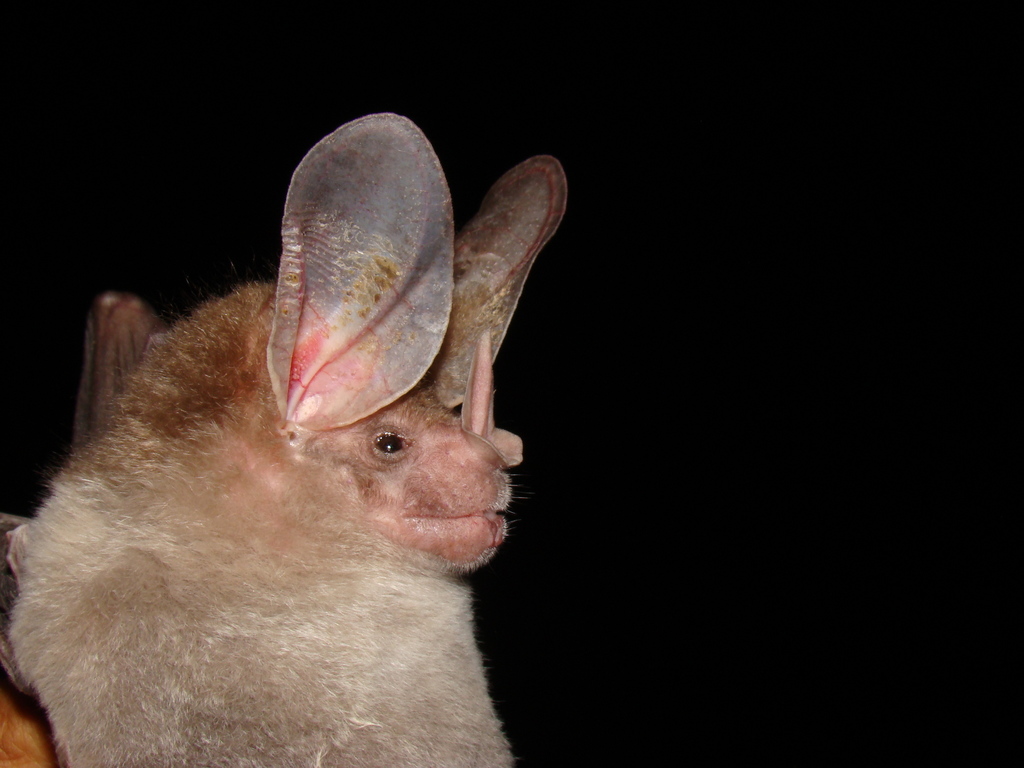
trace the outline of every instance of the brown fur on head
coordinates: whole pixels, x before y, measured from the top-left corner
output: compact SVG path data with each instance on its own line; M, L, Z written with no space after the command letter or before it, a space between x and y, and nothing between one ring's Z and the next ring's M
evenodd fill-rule
M269 333L271 285L246 285L226 297L208 301L176 325L149 350L141 366L134 372L124 395L114 404L110 427L73 459L73 466L105 471L103 476L119 478L128 483L133 475L141 479L177 456L177 448L186 450L199 447L227 429L246 431L252 438L272 432L275 408L266 373L266 340Z

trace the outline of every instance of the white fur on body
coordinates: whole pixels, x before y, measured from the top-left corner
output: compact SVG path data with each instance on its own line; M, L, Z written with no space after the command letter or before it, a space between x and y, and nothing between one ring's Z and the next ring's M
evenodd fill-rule
M382 497L397 508L389 470L332 450L331 437L290 435L268 428L278 417L260 356L268 334L267 288L256 286L208 306L172 333L145 364L111 429L71 459L28 532L19 569L20 592L10 635L20 676L37 692L51 719L62 759L69 768L192 766L291 768L322 766L510 766L513 761L487 693L482 662L473 637L469 592L450 567L434 554L397 545L367 520ZM181 409L205 387L223 390L183 414ZM507 498L507 488L487 473L483 487ZM234 336L227 354L223 336Z

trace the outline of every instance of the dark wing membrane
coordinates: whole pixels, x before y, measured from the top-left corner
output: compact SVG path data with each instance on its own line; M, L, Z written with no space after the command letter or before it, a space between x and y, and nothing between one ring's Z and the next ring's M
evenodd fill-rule
M0 513L0 561L0 661L11 679L18 687L24 689L14 669L13 658L7 639L7 634L10 622L10 613L18 595L18 585L16 576L8 561L9 533L21 525L29 522L29 518Z
M167 327L156 315L146 302L132 294L107 291L96 298L88 316L85 341L83 370L77 398L73 436L73 444L77 449L105 430L113 413L113 403L124 390L128 378L137 367L153 340L166 331Z

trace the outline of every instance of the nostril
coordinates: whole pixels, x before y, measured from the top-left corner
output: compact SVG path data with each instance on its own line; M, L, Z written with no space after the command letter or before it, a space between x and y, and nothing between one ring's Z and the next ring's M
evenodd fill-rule
M498 469L503 469L514 466L522 461L522 441L513 434L502 429L496 429L491 431L489 437L499 437L497 442L480 436L474 432L462 430L471 447L476 458Z
M523 440L513 433L500 429L494 429L490 436L490 441L501 455L504 460L504 467L512 467L521 463L523 458Z

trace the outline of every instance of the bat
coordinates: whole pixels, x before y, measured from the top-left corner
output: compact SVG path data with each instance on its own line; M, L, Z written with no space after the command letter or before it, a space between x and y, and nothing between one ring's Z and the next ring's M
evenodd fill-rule
M522 441L494 422L492 365L534 259L560 223L567 193L563 169L553 157L535 156L504 174L487 194L478 213L455 238L448 184L428 140L410 120L379 113L343 125L312 148L291 177L282 224L282 253L276 285L246 284L168 327L141 298L105 293L91 309L71 454L32 520L3 515L9 571L0 582L0 656L14 684L40 701L52 728L58 759L64 768L192 766L446 766L510 766L515 761L491 701L473 632L470 589L462 576L490 560L503 541L510 486L506 470L522 461Z

